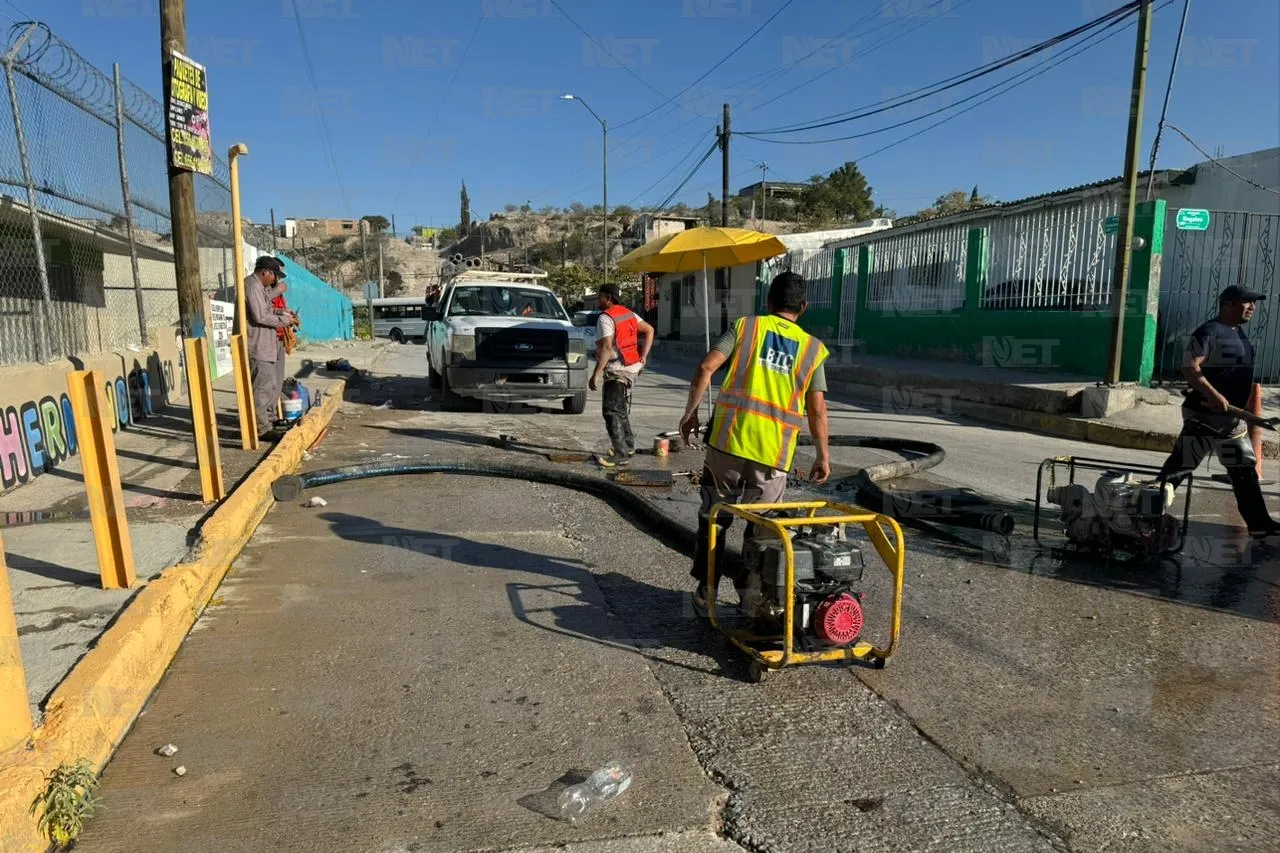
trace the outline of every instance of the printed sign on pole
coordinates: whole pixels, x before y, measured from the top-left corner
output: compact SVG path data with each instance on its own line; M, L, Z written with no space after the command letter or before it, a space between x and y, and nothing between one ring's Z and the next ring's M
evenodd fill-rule
M234 303L211 300L209 302L210 309L209 313L212 345L213 349L212 369L213 377L217 378L229 374L233 368L231 349L231 339L235 308Z
M205 68L177 51L170 51L165 78L166 114L171 167L208 175L213 175L213 156L209 122L207 76Z

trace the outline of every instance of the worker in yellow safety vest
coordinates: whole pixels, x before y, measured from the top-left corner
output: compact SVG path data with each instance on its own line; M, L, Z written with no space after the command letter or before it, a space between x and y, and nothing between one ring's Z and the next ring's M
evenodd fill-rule
M691 445L700 427L698 406L709 389L713 374L728 361L728 368L706 436L706 456L702 476L698 539L691 573L698 585L693 595L695 611L705 616L707 597L707 546L710 530L709 511L715 503L776 503L782 499L800 431L807 419L816 454L810 473L812 483L825 483L830 475L824 362L830 354L821 341L802 330L796 323L807 307L807 283L797 272L783 272L772 281L767 298L768 315L739 318L700 363L693 378L680 430L684 442ZM718 530L716 562L718 577L732 576L741 598L743 577L722 562L723 550L732 516L723 513L715 522Z

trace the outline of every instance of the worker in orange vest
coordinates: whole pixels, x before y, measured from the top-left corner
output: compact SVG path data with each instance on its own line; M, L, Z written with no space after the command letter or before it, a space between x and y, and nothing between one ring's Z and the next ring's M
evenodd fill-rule
M603 416L612 447L609 453L596 458L602 467L611 468L625 465L635 452L635 439L629 420L632 387L647 360L655 335L654 327L621 304L620 291L615 284L603 284L597 294L602 311L597 324L596 367L588 386L593 392L603 385L602 404Z

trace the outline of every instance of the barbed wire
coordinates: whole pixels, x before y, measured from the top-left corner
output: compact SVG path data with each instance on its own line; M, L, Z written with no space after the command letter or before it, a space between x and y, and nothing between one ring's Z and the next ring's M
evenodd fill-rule
M14 70L55 92L97 118L111 125L115 124L115 89L112 77L95 66L53 32L49 25L39 21L19 21L9 27L5 48L6 55L17 47L13 57ZM160 100L122 75L121 92L124 112L127 119L160 141L165 141L165 110ZM229 168L225 160L214 154L214 174L208 179L229 192Z

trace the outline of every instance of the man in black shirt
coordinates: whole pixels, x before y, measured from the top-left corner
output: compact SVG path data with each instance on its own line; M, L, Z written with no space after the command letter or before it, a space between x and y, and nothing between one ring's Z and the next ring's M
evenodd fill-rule
M1251 536L1259 537L1280 534L1280 524L1270 517L1263 498L1256 468L1256 460L1247 430L1230 408L1247 409L1254 382L1254 349L1240 327L1253 316L1256 303L1266 298L1265 294L1232 285L1220 294L1218 315L1192 332L1185 354L1182 371L1191 387L1182 408L1183 428L1161 472L1175 489L1214 450L1228 473L1239 511Z

